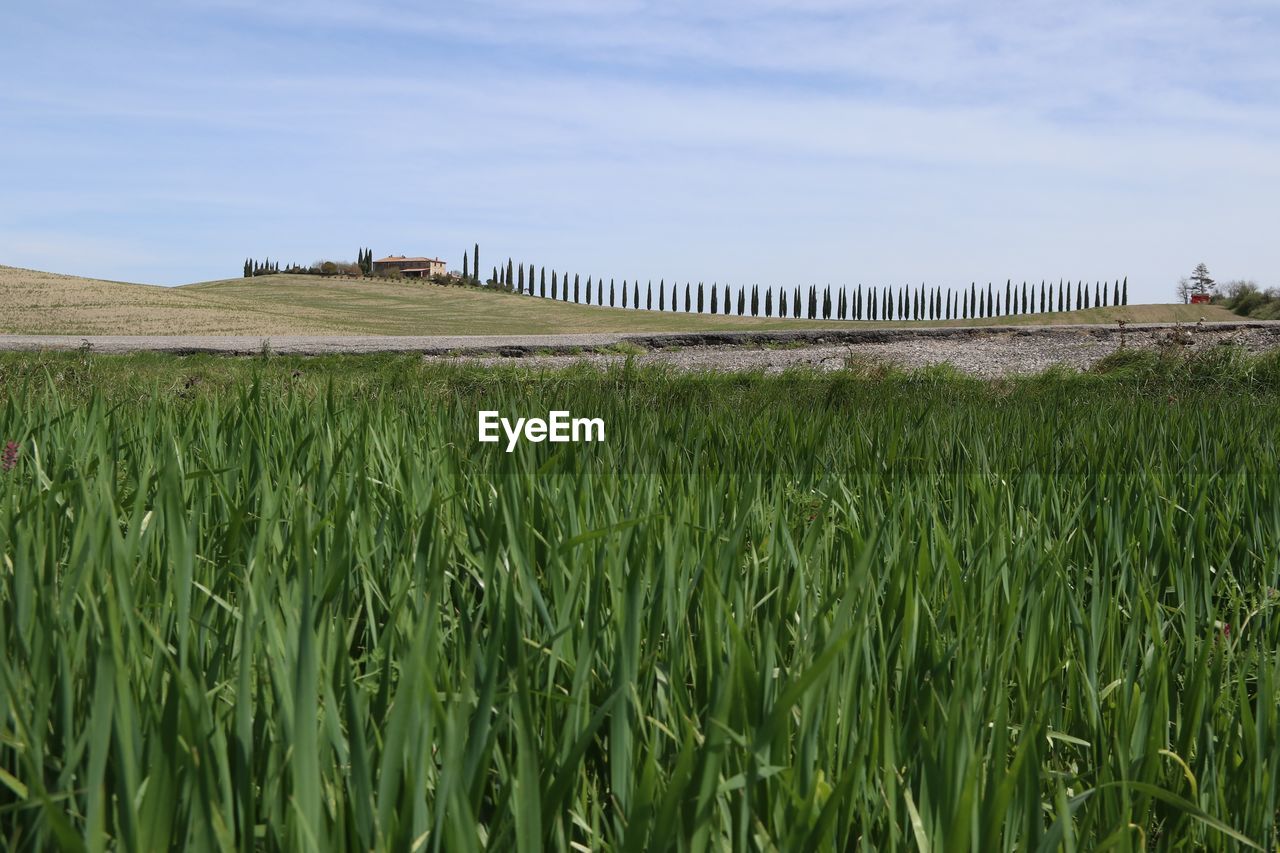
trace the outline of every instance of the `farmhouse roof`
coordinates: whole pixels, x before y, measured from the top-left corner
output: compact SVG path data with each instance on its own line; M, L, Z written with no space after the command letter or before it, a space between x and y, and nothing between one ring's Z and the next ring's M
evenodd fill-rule
M404 262L406 261L428 263L426 262L439 263L444 263L441 259L437 258L419 257L407 257L402 255L398 256L393 255L373 261L374 263L395 262Z

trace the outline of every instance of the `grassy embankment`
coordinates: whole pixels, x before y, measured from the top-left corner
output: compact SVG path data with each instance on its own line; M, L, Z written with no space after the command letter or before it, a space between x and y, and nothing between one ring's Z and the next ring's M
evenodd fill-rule
M0 267L0 298L6 306L0 333L91 335L114 334L156 335L201 334L265 336L302 335L476 335L727 330L764 330L839 327L920 326L926 323L852 323L717 316L593 307L473 288L439 287L406 280L344 280L282 275L222 281L169 288L101 281ZM1219 306L1137 305L1070 312L927 323L940 326L1087 323L1113 324L1120 319L1135 322L1186 322L1239 319Z
M13 468L0 474L0 820L8 846L220 847L407 849L721 849L1004 849L1221 847L1242 836L1274 849L1280 750L1280 563L1280 358L1216 352L1188 360L1123 353L1094 374L983 384L940 369L875 381L850 375L708 378L642 373L479 371L406 358L229 360L39 355L0 356L0 438L21 445ZM525 445L512 454L474 440L480 407L517 415L563 408L607 421L604 445Z

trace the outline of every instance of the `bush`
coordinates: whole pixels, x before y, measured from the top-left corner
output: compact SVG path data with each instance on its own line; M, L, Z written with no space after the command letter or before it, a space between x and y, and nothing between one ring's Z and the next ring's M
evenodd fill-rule
M1280 319L1280 291L1275 288L1263 290L1253 281L1233 281L1224 286L1224 295L1220 299L1220 303L1237 315L1259 319Z

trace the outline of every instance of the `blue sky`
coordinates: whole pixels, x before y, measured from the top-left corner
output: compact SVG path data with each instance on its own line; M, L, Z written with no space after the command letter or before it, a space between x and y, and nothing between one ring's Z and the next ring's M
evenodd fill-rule
M594 276L771 284L952 284L1001 279L1130 279L1131 301L1171 301L1175 280L1203 260L1220 280L1242 277L1280 286L1280 10L1264 2L949 2L502 0L445 4L308 0L268 6L245 0L98 3L45 0L0 9L0 263L165 285L235 275L246 255L300 261L352 257L360 245L376 253L437 254L458 268L464 248L479 240L485 266L508 257Z

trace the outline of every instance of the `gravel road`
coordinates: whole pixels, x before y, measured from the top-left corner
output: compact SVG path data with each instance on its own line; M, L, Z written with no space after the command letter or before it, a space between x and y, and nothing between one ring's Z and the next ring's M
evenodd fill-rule
M1178 326L1160 324L1130 325L1123 332L1115 327L1091 326L861 329L782 332L731 332L664 334L595 334L485 337L297 336L268 338L221 336L144 337L140 336L44 336L0 335L0 350L34 351L87 349L93 353L112 354L143 351L182 354L256 355L267 349L273 353L305 355L376 353L419 353L431 359L556 366L584 361L599 364L621 362L630 354L639 364L664 364L687 370L763 370L774 373L794 366L836 370L850 363L883 362L911 369L946 362L967 373L988 377L1040 371L1056 364L1083 369L1122 346L1149 348L1173 344L1198 349L1236 342L1255 352L1280 347L1280 322L1245 321Z

